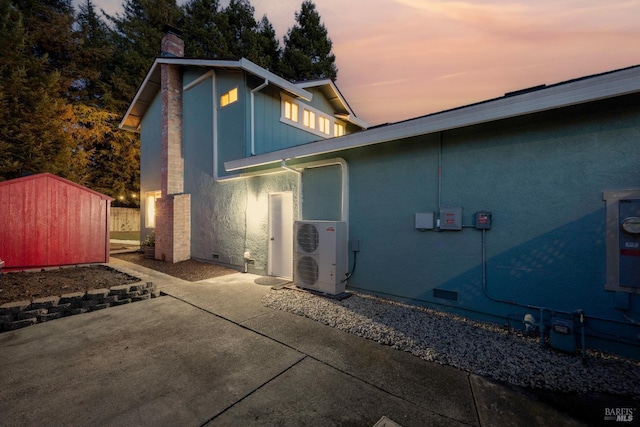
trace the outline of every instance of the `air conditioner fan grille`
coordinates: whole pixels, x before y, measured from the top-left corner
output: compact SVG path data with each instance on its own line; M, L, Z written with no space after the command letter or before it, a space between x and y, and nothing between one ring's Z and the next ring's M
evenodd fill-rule
M303 282L304 285L311 286L315 285L318 279L319 270L317 261L313 257L309 256L303 256L297 260L296 271L297 275L297 279Z
M316 226L312 224L305 223L303 224L299 224L296 237L298 244L302 250L308 253L311 253L317 250L319 243L319 234Z

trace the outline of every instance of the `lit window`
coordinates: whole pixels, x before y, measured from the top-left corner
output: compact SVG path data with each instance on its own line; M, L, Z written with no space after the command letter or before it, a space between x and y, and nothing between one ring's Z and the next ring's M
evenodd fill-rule
M298 122L298 105L294 103L287 101L286 100L284 104L285 106L285 118L295 122Z
M319 117L318 121L319 125L319 128L320 132L330 135L331 131L330 121L328 118L324 117Z
M146 205L145 220L145 224L147 228L155 228L155 205L156 199L161 198L161 191L155 191L153 192L146 192Z
M315 129L316 125L315 120L315 113L311 111L307 110L304 110L304 120L303 122L304 126L311 128L311 129Z
M228 105L237 101L238 99L238 90L239 89L235 88L229 91L221 96L220 99L220 103L221 107L224 107Z
M334 136L338 137L340 136L344 136L345 132L345 127L344 125L339 123L335 123L334 126Z

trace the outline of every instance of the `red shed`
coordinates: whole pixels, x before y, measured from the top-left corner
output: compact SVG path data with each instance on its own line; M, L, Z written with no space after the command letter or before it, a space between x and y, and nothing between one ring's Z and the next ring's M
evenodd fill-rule
M6 269L20 269L92 263L109 261L109 223L111 198L87 188L49 173L44 173L16 179L0 182L0 259L4 260Z

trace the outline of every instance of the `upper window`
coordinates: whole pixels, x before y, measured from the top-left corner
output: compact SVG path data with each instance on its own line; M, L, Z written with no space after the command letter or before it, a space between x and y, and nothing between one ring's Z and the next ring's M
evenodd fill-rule
M286 119L290 120L294 122L298 122L299 119L298 114L298 105L289 101L285 101L284 103L285 111L284 115Z
M346 135L345 125L329 115L289 96L285 94L281 94L282 99L281 106L281 121L287 124L325 138L334 136L336 137Z
M304 126L309 128L311 129L315 129L316 127L316 117L315 113L309 110L305 109L303 117L304 117L303 122Z
M220 97L220 106L223 107L235 102L238 100L238 88L236 87L225 93Z
M318 118L318 123L320 132L324 133L327 135L331 135L331 131L330 120L326 117L322 116Z

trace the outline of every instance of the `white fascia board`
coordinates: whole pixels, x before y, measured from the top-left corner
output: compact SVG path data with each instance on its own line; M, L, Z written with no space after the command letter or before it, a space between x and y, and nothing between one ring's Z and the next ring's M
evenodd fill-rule
M232 171L275 163L285 159L301 158L409 138L417 136L526 115L619 96L640 92L640 66L559 84L532 92L497 99L442 112L336 138L311 143L243 159L225 162L226 171Z
M271 83L292 94L297 97L308 101L312 99L313 95L309 92L282 78L261 67L245 58L236 61L204 59L190 59L170 57L156 59L157 63L177 64L187 66L197 66L215 68L234 68L241 69L257 76L263 79L267 79Z
M135 96L133 100L130 104L128 109L123 118L118 126L119 128L136 132L139 132L139 124L135 127L125 125L127 119L132 112L136 105L139 101L139 98L143 92L143 90L147 85L149 81L153 75L158 62L157 58L152 65L150 69L142 83L138 89Z
M339 101L347 112L346 116L340 115L336 115L336 117L341 118L363 129L367 129L370 125L369 123L356 117L354 112L346 100L342 95L336 84L330 79L324 79L320 80L315 80L296 83L296 86L304 89L308 88L326 86L330 87L333 94Z
M237 62L239 62L242 69L255 75L267 80L271 83L289 92L299 98L309 101L313 98L313 94L310 92L301 88L294 84L271 72L244 58Z
M135 96L123 118L119 125L119 128L135 131L139 131L139 119L136 126L127 125L129 118L137 104L141 102L140 98L152 77L156 72L156 68L161 64L174 64L178 65L215 68L232 68L241 69L264 79L297 97L310 102L314 94L297 86L244 58L237 61L202 59L192 59L177 57L162 57L156 58Z

